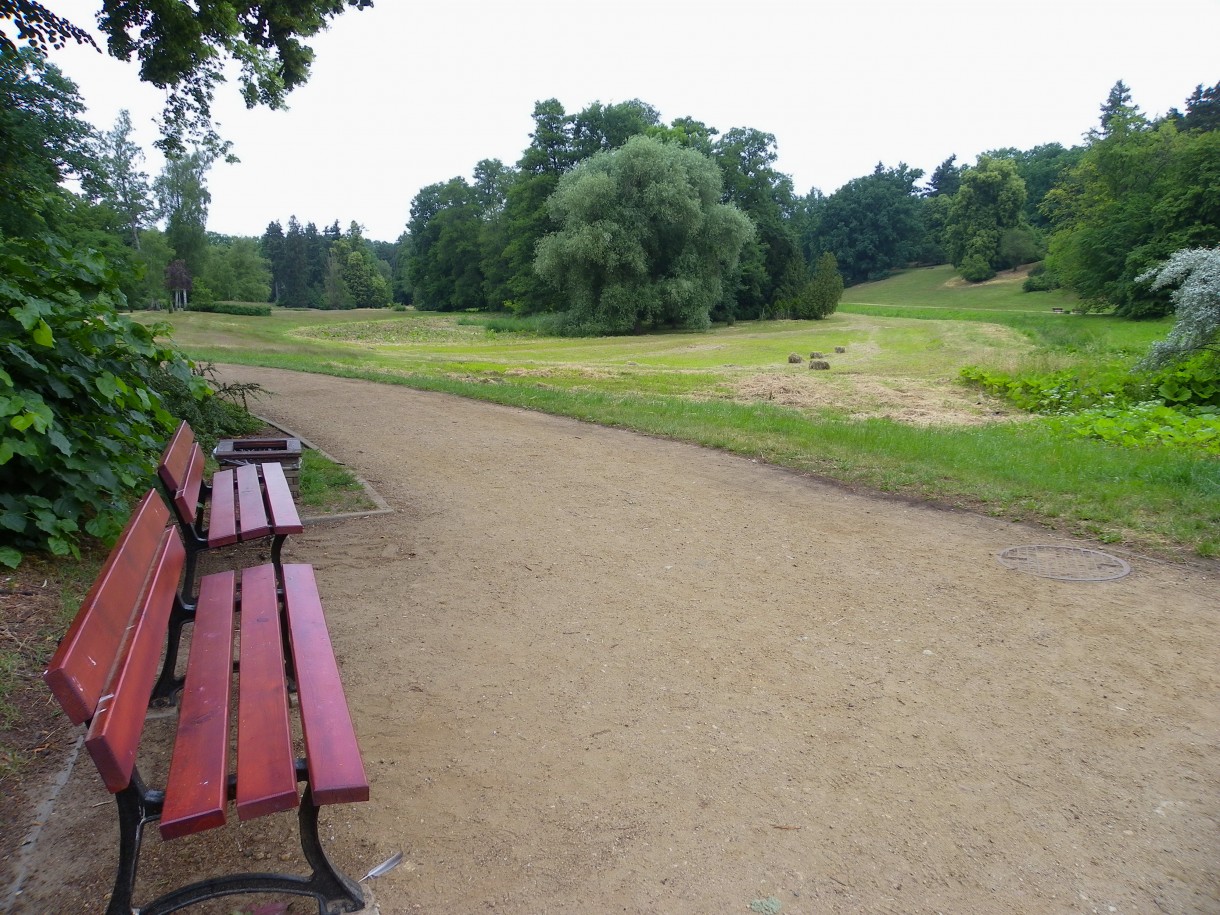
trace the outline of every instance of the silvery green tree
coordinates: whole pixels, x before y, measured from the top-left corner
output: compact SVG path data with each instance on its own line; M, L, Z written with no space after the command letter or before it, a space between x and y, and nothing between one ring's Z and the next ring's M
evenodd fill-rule
M1201 352L1209 352L1220 358L1220 248L1191 248L1177 251L1159 266L1139 276L1137 282L1150 283L1153 290L1175 287L1171 295L1176 314L1175 324L1165 339L1154 344L1142 364L1145 368L1159 368Z
M537 272L567 298L569 325L577 332L621 334L663 327L708 327L710 311L724 296L723 279L734 269L744 244L753 236L752 222L734 206L720 203L722 189L719 169L711 159L691 149L639 135L620 148L595 154L564 175L547 203L551 217L560 228L540 241L535 265Z

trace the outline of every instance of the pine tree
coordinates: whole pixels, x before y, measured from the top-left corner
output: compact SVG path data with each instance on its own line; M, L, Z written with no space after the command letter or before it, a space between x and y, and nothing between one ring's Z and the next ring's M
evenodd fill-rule
M826 318L836 311L844 289L843 279L838 270L837 260L832 252L824 252L818 260L810 282L813 311L811 317L818 319Z

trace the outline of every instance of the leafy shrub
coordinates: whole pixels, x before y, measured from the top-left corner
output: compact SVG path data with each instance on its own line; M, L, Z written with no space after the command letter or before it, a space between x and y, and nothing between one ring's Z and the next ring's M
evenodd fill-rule
M151 483L156 458L175 423L156 390L155 380L163 375L176 378L191 390L203 387L203 380L192 377L188 362L179 352L154 340L158 328L148 329L117 313L123 299L115 276L97 254L75 250L55 238L32 240L0 239L0 438L0 563L15 568L23 551L46 549L57 555L78 554L76 543L82 529L102 539L118 534L129 512L131 496Z
M161 397L163 405L175 420L188 422L201 444L210 447L219 440L257 431L263 425L237 402L210 391L202 395L197 378L206 378L210 366L196 366L193 373L196 377L186 381L160 367L155 368L150 378L150 384Z
M973 367L961 369L960 377L966 383L1003 399L1024 410L1037 413L1069 413L1101 405L1121 405L1154 399L1155 381L1147 376L1138 376L1119 368L1099 367L1090 371L1071 370L1016 378L1001 372L993 372Z
M1209 352L1176 364L1171 368L1163 369L1152 376L1155 380L1157 394L1168 404L1175 405L1220 407L1220 361Z
M1079 437L1093 438L1113 444L1130 447L1170 446L1178 449L1199 451L1220 456L1220 412L1213 409L1175 409L1156 402L1120 408L1098 408L1052 419L1052 427Z
M1018 378L969 366L961 371L961 380L1032 412L1048 414L1050 427L1061 434L1095 439L1126 447L1163 446L1220 455L1220 363L1206 354L1157 372L1130 372L1114 366L1095 368L1089 371L1066 371Z
M1045 264L1040 263L1031 269L1022 286L1024 292L1041 292L1055 290L1061 288L1061 284L1057 276L1046 269Z
M969 282L982 282L995 277L995 271L984 257L978 254L972 254L963 260L959 268L960 275Z
M967 384L1004 399L1024 410L1039 413L1069 413L1097 407L1116 408L1156 402L1179 409L1190 407L1220 407L1220 363L1208 355L1202 355L1172 367L1149 373L1133 372L1114 366L1099 366L1089 370L1073 370L1016 378L1001 372L993 372L971 366L961 369L960 378Z
M199 312L228 314L232 315L268 317L271 313L270 305L257 305L226 302L216 302L204 303L196 299L191 302L189 310Z

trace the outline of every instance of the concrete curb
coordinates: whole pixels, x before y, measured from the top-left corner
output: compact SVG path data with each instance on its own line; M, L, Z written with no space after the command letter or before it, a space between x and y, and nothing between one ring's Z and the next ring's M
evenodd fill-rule
M376 509L359 512L349 512L314 516L302 517L302 524L312 525L317 523L367 517L390 513L395 511L373 487L370 483L358 475L354 475L372 502L378 506ZM298 439L304 447L314 450L330 461L341 466L347 465L301 435L264 416L257 414L251 414L264 423L283 432L285 436Z

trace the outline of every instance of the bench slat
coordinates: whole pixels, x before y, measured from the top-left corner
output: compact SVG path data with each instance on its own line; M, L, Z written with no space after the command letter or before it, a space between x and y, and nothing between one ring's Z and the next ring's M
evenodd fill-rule
M236 468L236 483L239 514L239 526L241 540L255 539L269 535L271 531L267 518L266 506L264 502L257 464L243 464Z
M238 769L237 810L242 820L293 808L298 802L294 757L289 724L287 691L274 567L270 564L243 570L242 577L237 763Z
M90 725L85 743L108 789L116 794L129 784L152 690L157 674L169 619L185 557L184 547L172 528L168 528L152 565L147 591L140 603L126 650L110 687L110 694L101 697Z
M162 455L158 468L159 477L189 522L193 522L197 500L187 505L184 490L192 463L193 452L196 448L193 431L187 422L183 421L179 425ZM183 502L177 502L181 496Z
M45 681L72 722L81 725L93 716L98 703L111 678L119 652L127 638L133 615L145 590L150 562L167 535L168 510L154 491L149 491L139 503L43 675Z
M173 498L182 516L189 524L197 523L205 466L205 456L200 446L196 443L191 449L187 468Z
M228 571L206 576L201 581L185 683L181 699L178 724L160 826L163 839L177 838L222 825L226 822L230 700L232 690L233 636L236 572Z
M212 481L212 495L207 529L209 547L228 545L239 542L234 476L232 468L216 472Z
M261 470L263 478L272 528L276 535L298 534L303 532L303 527L296 504L283 469L282 465L276 462L261 464Z
M298 672L298 696L308 763L310 788L316 804L325 804L369 800L369 787L318 592L313 567L306 564L288 564L283 567L285 602L295 667Z

